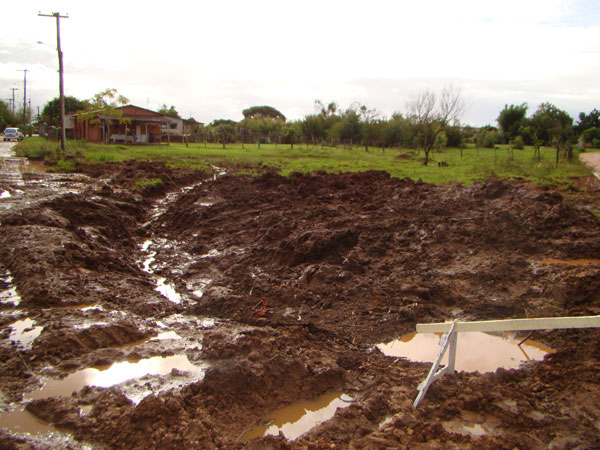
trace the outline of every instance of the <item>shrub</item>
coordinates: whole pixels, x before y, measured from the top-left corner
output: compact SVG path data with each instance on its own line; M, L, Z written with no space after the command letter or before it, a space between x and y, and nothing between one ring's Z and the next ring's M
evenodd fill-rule
M522 150L524 147L524 142L522 137L521 136L517 136L517 137L513 139L512 144L514 149Z

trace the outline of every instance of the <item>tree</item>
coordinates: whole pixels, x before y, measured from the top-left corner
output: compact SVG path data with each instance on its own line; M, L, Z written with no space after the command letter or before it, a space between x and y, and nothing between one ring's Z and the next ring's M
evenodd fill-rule
M77 117L79 121L90 120L90 123L100 123L108 129L104 136L107 143L110 135L110 125L112 120L118 119L120 123L126 123L130 119L122 119L123 112L118 107L126 104L130 101L125 97L119 94L115 88L109 88L94 95L91 99L87 100L87 107L85 111Z
M578 134L582 134L586 130L593 128L600 128L600 112L595 107L590 113L586 115L585 113L581 112L578 117L578 121L575 127Z
M352 143L360 142L362 136L361 123L359 114L353 108L349 108L343 115L340 124L339 134L341 139L339 140L349 142L352 147Z
M395 146L400 147L406 147L408 142L411 140L409 128L410 126L409 122L399 113L394 113L391 119L386 122L382 130L382 134L383 144L387 147L391 147Z
M376 141L380 134L381 129L380 125L379 114L375 109L370 109L365 105L361 105L359 109L359 113L361 121L360 127L361 135L365 149L368 152L369 145L372 145Z
M0 129L4 130L3 129L8 126L16 126L18 122L17 117L12 112L8 105L4 101L0 101Z
M270 106L262 105L264 106L253 106L243 110L242 113L245 119L268 119L286 121L286 117L282 113L276 109Z
M464 113L465 106L461 96L460 90L451 86L443 88L439 98L431 91L424 91L407 104L410 120L418 140L418 145L423 148L425 155L424 165L428 165L430 153L438 141L438 135L443 132L446 126L458 123L461 115Z
M222 143L224 149L226 148L226 144L235 140L237 123L235 121L227 119L218 119L213 121L209 125L209 127L216 137L218 141Z
M547 102L540 105L531 120L532 126L538 139L545 145L551 146L552 144L556 149L556 163L558 166L560 150L564 148L567 150L567 156L570 161L572 155L568 145L574 136L573 120L568 113Z
M505 144L510 143L519 133L519 128L523 125L528 107L527 102L520 105L505 105L504 109L500 113L497 120L503 135Z
M52 126L60 126L60 99L57 97L47 103L42 110L41 115L41 121ZM65 114L70 114L86 110L88 107L88 101L84 100L80 100L72 96L65 96L64 100L65 110Z
M314 115L307 115L302 122L301 128L301 132L306 142L311 142L314 146L319 141L326 137L326 133L323 124L322 118L318 115L312 114Z
M168 109L166 104L163 104L159 110L157 112L171 117L180 119L181 118L179 114L176 110L174 106L172 104Z

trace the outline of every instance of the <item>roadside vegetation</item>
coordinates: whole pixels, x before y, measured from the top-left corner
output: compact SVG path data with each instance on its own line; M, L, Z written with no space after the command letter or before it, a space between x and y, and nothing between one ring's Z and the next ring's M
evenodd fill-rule
M258 174L275 169L285 176L294 172L310 173L319 171L344 172L383 170L392 176L434 183L460 182L466 184L490 178L519 178L540 183L570 186L574 177L590 175L591 171L579 161L578 153L586 148L600 148L600 111L594 109L588 114L581 112L576 123L565 111L550 103L543 103L528 116L529 105L505 105L496 119L497 126L472 127L461 123L465 108L460 89L449 85L440 92L424 91L407 101L406 110L387 117L364 104L354 103L344 109L334 102L326 103L316 100L314 112L301 119L290 121L274 107L263 105L243 109L243 120L217 119L205 126L191 118L185 121L189 128L177 138L186 142L164 145L112 145L70 140L64 152L50 140L29 137L15 148L19 155L44 161L50 170L63 171L76 170L80 164L116 162L133 159L161 161L170 166L212 170L211 166L226 167L240 174ZM113 89L108 89L87 100L69 99L69 110L79 110L79 116L100 124L107 142L112 127L124 121L120 107L128 100ZM46 104L39 121L49 125L57 123L57 99ZM174 106L163 105L157 113L181 119ZM161 140L164 144L172 134L164 127Z
M15 147L17 155L37 159L43 159L51 170L75 170L79 163L103 163L130 160L148 160L161 161L172 167L186 167L212 171L212 166L227 167L240 174L259 174L269 170L276 170L285 176L294 172L311 173L319 171L334 172L350 172L372 170L384 170L394 177L409 178L435 184L455 182L467 184L491 178L520 178L540 183L569 187L573 177L587 176L592 172L576 156L557 165L555 161L555 148L541 147L538 152L536 148L527 146L519 151L507 145L498 145L493 148L479 148L472 144L462 148L445 148L433 151L429 156L429 165L423 165L425 157L423 150L373 147L367 152L362 147L336 146L298 144L292 149L290 144L244 144L229 144L225 149L218 143L175 144L158 146L116 145L95 144L79 141L69 141L66 155L59 156L59 144L40 138L27 138Z

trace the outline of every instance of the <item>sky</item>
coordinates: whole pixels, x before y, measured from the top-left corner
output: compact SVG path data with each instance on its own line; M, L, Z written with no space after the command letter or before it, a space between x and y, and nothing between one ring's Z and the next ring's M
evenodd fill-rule
M315 112L314 101L336 102L343 110L355 102L374 108L384 117L406 112L406 103L428 89L438 94L445 85L459 88L467 107L461 122L475 126L496 125L496 118L505 105L528 103L530 116L542 102L551 102L574 117L600 106L600 2L596 0L360 0L306 0L136 1L19 1L4 9L0 36L0 100L9 101L14 87L16 103L23 105L24 69L27 69L27 95L35 112L58 95L58 59L56 49L56 20L37 13L69 15L60 21L64 67L65 94L84 100L108 88L114 88L134 105L155 110L163 105L174 106L181 116L207 123L217 118L242 120L242 109L259 104L276 107L291 121Z

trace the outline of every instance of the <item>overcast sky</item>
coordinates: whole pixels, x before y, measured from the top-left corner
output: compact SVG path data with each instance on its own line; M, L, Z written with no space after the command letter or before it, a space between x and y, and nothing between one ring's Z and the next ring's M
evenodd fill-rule
M255 105L271 105L293 120L314 112L314 100L335 101L344 109L355 101L377 109L383 116L405 111L407 100L426 89L439 92L444 85L459 86L469 107L462 122L478 126L493 123L504 105L528 102L531 115L540 103L549 101L574 116L600 106L600 0L410 0L354 0L154 1L22 1L4 5L0 30L0 99L8 99L14 86L17 102L23 102L23 69L27 69L27 95L35 111L58 94L58 84L55 18L39 17L37 12L69 14L69 19L61 19L61 40L65 66L65 94L85 99L107 88L115 88L135 105L152 109L173 105L184 118L191 116L204 123L219 118L241 120L243 108Z

